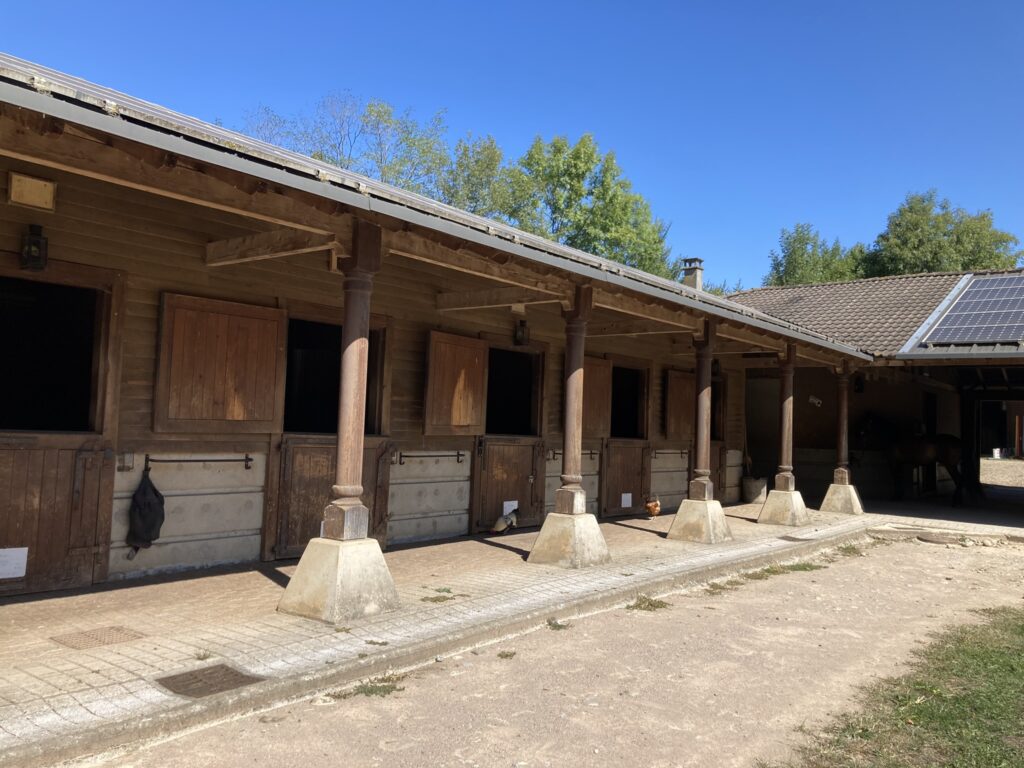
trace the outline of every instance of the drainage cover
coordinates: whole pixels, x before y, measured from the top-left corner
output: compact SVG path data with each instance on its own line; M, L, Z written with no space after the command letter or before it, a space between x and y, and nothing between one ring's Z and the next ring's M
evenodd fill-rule
M51 637L53 641L74 649L86 649L109 645L140 639L145 636L139 633L121 626L112 626Z
M263 680L264 678L247 674L223 664L219 664L183 673L157 678L156 682L174 693L193 698L200 698L249 685Z

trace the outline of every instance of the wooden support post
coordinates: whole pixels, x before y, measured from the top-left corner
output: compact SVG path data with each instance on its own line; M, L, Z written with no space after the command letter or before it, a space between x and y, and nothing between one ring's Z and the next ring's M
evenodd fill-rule
M561 480L562 484L555 492L555 510L545 518L542 528L528 558L529 563L578 568L609 562L610 554L596 517L586 513L586 495L582 485L582 456L584 361L586 325L593 308L593 289L589 286L578 286L575 293L572 309L565 311L566 337L564 402L565 406Z
M584 363L586 328L592 309L592 289L588 286L578 289L574 309L565 313L566 333L565 372L565 422L562 459L561 489L570 492L575 498L582 489L582 452ZM556 511L577 514L585 513L585 509L574 504L568 509L559 509L556 504Z
M795 345L788 343L785 357L780 360L780 417L779 422L780 434L778 471L775 478L775 490L784 491L795 491L795 478L793 472L793 410L794 406L793 395L795 362L796 354Z
M844 362L842 367L837 376L837 440L836 444L837 464L834 474L833 483L837 485L850 485L849 454L849 393L850 377L848 365Z
M717 329L714 320L704 319L702 337L694 341L696 361L695 436L693 475L689 483L688 497L680 503L667 538L712 544L732 540L732 535L720 502L714 499L714 484L711 478L711 424L712 402L712 368Z
M780 359L780 420L779 466L775 479L775 487L768 495L758 516L758 522L794 526L806 525L809 521L806 507L801 494L796 490L795 477L793 471L793 416L794 404L793 393L796 356L795 344L787 343L785 356Z
M712 403L712 374L713 352L716 328L712 321L706 321L706 328L702 340L695 342L696 352L696 394L694 475L689 484L689 498L697 500L714 500L714 486L711 477L711 425Z
M338 430L336 478L332 489L333 499L325 509L321 536L309 542L278 606L278 611L325 621L334 624L395 609L399 606L398 594L378 541L368 537L369 512L361 499L371 290L374 274L379 270L382 253L382 235L379 227L358 219L354 224L352 256L340 262L344 278L344 316Z
M368 536L369 511L362 502L362 478L371 294L374 274L379 270L381 258L381 231L379 227L358 221L354 231L353 256L341 262L344 278L344 318L342 332L342 353L338 424L336 478L332 489L333 499L324 512L323 538L343 540L360 539Z

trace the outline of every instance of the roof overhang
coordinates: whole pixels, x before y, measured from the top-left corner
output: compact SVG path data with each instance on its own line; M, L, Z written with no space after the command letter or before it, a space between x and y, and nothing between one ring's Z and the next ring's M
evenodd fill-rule
M355 209L373 212L470 242L496 249L591 280L622 288L724 321L733 322L862 361L872 361L872 356L850 345L690 287L582 252L437 202L197 120L5 54L0 54L0 101L144 145L341 203Z

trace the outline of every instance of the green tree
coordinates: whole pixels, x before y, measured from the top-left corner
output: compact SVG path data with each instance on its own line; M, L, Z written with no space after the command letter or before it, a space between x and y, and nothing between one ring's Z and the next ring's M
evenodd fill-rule
M858 277L865 248L859 244L845 251L837 239L830 244L808 223L798 223L791 230L783 229L780 234L778 250L773 250L770 255L770 270L764 279L764 285L778 286L811 283L847 281Z
M440 200L462 210L479 215L493 218L505 215L509 208L509 195L508 172L504 165L503 152L493 137L474 138L470 136L456 142L450 159L444 171L440 187Z
M586 133L574 145L565 137L556 137L548 143L537 137L525 154L511 170L507 182L507 207L502 213L504 217L520 228L581 250L662 276L676 278L680 269L670 258L670 250L666 243L668 225L653 216L649 203L633 189L611 152L602 154L592 136Z
M877 238L874 247L865 254L862 263L862 273L865 277L926 272L1006 269L1016 267L1024 254L1015 247L1020 243L1014 235L994 228L991 210L971 214L961 208L954 208L947 199L939 199L935 190L924 193L909 194L897 210L889 216L886 229Z

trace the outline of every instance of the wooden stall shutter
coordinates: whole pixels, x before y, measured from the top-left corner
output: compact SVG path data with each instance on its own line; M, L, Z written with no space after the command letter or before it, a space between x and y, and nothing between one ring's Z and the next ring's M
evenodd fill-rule
M430 337L424 430L426 435L481 435L485 432L488 344L482 340L432 331Z
M611 422L612 364L610 360L600 358L586 357L584 361L583 429L583 438L604 438L610 435Z
M695 405L695 376L691 373L669 370L666 373L664 400L665 433L667 440L687 442L692 439L696 406Z
M170 294L164 294L161 321L161 341L154 409L154 430L160 432L219 432L260 433L282 431L287 323L285 310Z

